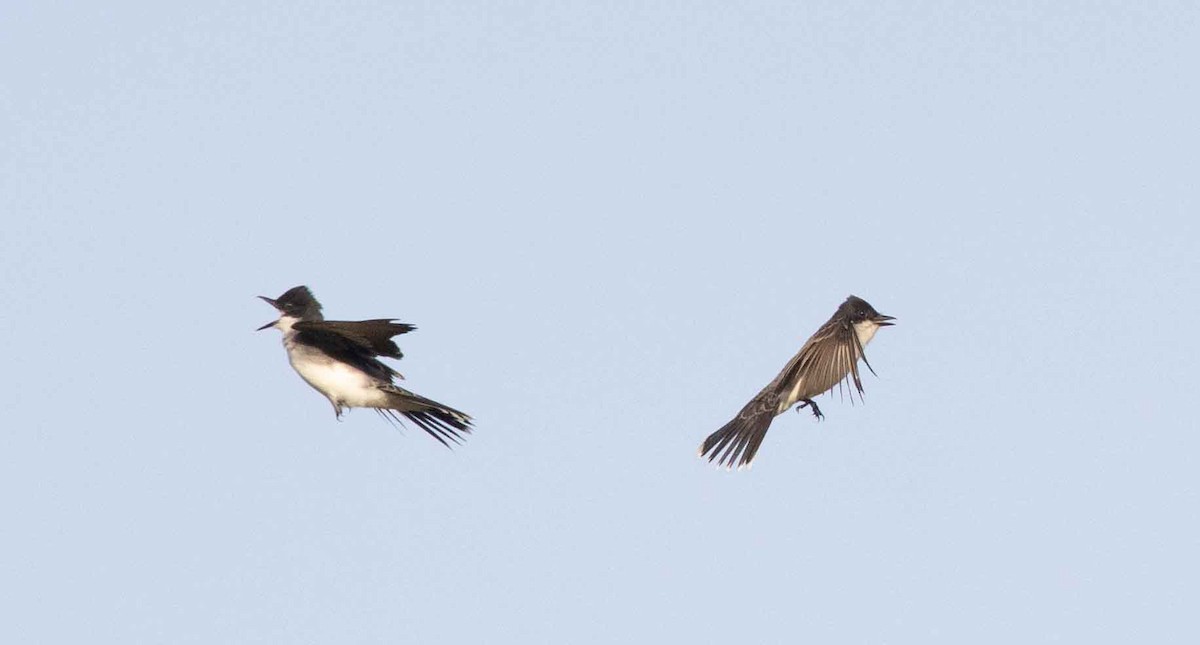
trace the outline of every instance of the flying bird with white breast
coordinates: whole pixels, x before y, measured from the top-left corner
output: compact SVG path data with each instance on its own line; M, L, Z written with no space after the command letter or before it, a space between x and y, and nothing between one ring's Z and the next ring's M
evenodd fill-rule
M377 357L400 359L403 355L391 337L415 330L414 326L389 319L376 319L360 321L324 321L320 304L306 286L296 286L277 298L258 297L279 310L280 319L259 327L259 331L273 327L280 330L290 364L302 379L328 399L339 419L344 408L371 408L385 418L401 423L401 415L446 446L449 442L462 443L462 435L471 431L471 417L457 410L394 385L394 379L404 377Z
M774 418L797 403L796 411L808 406L818 420L824 417L812 398L839 386L848 379L861 397L863 389L858 368L859 359L874 373L863 350L881 327L893 325L893 317L880 314L866 300L850 295L839 307L833 316L813 334L777 376L741 409L736 417L705 439L699 450L699 455L726 467L748 467L755 457Z

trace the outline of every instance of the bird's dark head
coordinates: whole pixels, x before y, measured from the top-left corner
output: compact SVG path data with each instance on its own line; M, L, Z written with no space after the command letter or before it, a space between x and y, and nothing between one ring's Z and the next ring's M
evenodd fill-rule
M272 299L264 296L258 297L278 310L282 318L286 317L301 320L322 320L321 306L306 286L301 285L290 289L276 299ZM262 326L257 330L262 330L276 325L280 321L274 321Z
M868 302L851 294L841 306L841 311L847 318L851 324L872 323L876 326L887 326L894 325L894 317L881 314L874 309Z

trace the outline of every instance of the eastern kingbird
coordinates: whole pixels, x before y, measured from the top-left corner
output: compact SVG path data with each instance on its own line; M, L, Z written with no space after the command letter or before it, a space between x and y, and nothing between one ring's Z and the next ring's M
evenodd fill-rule
M258 296L279 311L280 319L259 327L259 331L272 327L280 329L290 364L305 381L330 401L339 420L344 408L358 407L375 409L382 417L399 422L401 414L444 445L451 441L461 444L462 434L471 432L471 417L461 412L393 385L393 379L402 375L375 357L402 358L402 354L391 337L414 330L414 326L389 319L376 319L361 321L325 321L319 304L306 286L296 286L275 299Z
M861 399L863 390L857 365L859 358L874 373L865 356L864 349L880 327L893 325L893 317L880 314L866 301L851 294L839 307L835 313L803 346L771 383L746 404L735 418L705 439L699 450L699 455L728 468L750 466L774 417L784 412L799 401L796 411L810 406L815 418L822 419L823 415L812 398L839 386L849 376Z

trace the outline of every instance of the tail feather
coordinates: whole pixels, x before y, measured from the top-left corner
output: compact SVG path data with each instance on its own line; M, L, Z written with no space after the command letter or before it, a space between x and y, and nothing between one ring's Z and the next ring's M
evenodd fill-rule
M398 387L393 386L388 389L389 401L392 405L388 408L375 408L381 415L403 425L402 416L410 421L448 448L451 442L461 444L465 434L472 432L472 418L468 415L450 407Z
M731 468L749 466L754 458L774 417L770 412L755 408L755 402L751 402L741 413L718 430L707 437L700 448L699 453L702 458L707 457L710 462L716 461L720 467Z

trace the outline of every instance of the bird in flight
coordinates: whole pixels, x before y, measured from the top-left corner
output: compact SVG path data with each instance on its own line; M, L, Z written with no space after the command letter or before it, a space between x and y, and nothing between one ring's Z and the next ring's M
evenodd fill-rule
M328 399L339 420L344 408L371 408L385 418L402 424L401 416L408 419L444 445L462 442L462 435L471 431L471 417L457 410L399 387L392 381L404 377L377 357L400 359L403 355L391 337L414 330L415 326L388 319L376 319L360 321L329 321L324 319L321 306L306 286L296 286L277 298L258 297L279 310L279 319L261 326L258 331L273 327L280 330L290 364L302 379Z
M813 334L777 376L741 409L736 417L706 438L700 447L699 455L726 467L748 467L754 458L773 419L798 403L796 411L808 406L817 419L824 417L812 398L843 384L848 377L861 398L863 390L858 367L859 359L874 373L864 354L864 349L881 327L893 325L893 317L880 314L865 300L851 295L839 307L832 317Z

